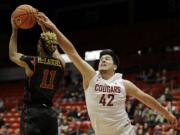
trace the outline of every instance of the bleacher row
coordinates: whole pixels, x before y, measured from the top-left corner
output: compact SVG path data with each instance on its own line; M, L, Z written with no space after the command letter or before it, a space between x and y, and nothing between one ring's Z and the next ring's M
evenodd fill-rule
M16 134L19 130L20 126L20 112L19 112L14 108L13 107L10 111L2 113L0 113L0 115L6 123L6 124L8 127L8 129L9 135L18 135ZM69 132L76 129L77 127L82 132L86 131L91 125L90 121L72 121L74 122L69 122ZM67 103L61 104L58 106L62 109L67 110L73 110L75 108L86 109L86 107L85 102L78 102L76 103ZM167 132L172 126L172 125L165 123L166 124L158 125L153 129L156 130L162 130L162 131L164 134L165 135L169 132ZM176 106L176 109L178 109L180 113L180 100L176 100L178 101L167 102L166 105L168 105L170 103ZM179 92L175 94L179 96L180 96L180 92ZM176 129L179 130L180 130L180 127ZM180 123L180 118L179 121Z
M2 113L0 113L0 115L3 119L5 122L8 129L8 133L11 135L17 135L15 134L19 131L20 125L20 112L16 112L18 111L14 108L13 107L10 111Z
M16 111L18 110L16 108L12 108L12 109L6 112L0 113L0 117L2 117L5 122L8 129L8 131L9 135L17 135L18 131L19 133L20 123L20 111ZM69 132L76 129L78 127L81 132L86 131L91 125L90 121L73 121L75 122L70 122L69 125ZM59 104L59 108L61 108L63 110L74 110L76 108L80 108L80 110L85 110L86 108L85 102L78 102L76 103L69 103ZM0 132L1 134L1 130Z

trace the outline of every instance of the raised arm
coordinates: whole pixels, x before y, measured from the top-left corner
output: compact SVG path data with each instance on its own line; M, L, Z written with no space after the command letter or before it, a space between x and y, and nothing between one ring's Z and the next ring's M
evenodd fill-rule
M39 13L37 17L37 20L41 23L43 24L57 35L57 39L59 43L59 44L62 49L68 56L82 75L84 82L84 88L86 89L88 85L91 78L95 75L95 71L86 61L82 59L76 50L73 45L63 34L49 19L49 18L42 13Z
M127 80L124 80L125 90L126 88L127 95L135 97L137 99L149 107L155 110L165 117L171 124L177 125L178 122L177 121L176 117L171 113L166 110L156 99L149 95L145 93L137 87L131 82Z
M11 19L12 28L12 32L9 43L9 57L11 61L15 63L21 67L24 67L24 69L27 65L25 62L20 60L20 58L24 55L22 54L17 51L17 40L18 30L15 25L14 25L12 20Z

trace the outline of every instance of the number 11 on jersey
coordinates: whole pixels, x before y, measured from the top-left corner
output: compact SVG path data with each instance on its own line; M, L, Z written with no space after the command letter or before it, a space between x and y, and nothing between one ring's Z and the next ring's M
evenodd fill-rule
M42 81L40 85L41 88L51 89L55 88L54 87L53 83L55 78L56 72L57 71L51 70L50 71L47 69L45 69L43 73L43 77Z

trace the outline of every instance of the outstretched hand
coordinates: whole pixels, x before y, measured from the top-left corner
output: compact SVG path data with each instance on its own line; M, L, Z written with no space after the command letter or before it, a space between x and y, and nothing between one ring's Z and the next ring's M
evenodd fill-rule
M37 23L41 26L43 25L48 28L51 29L55 26L49 18L42 12L38 12L38 14L36 16Z
M166 116L166 118L170 124L171 124L176 127L177 127L178 123L178 122L177 118L172 114L170 112L168 116Z

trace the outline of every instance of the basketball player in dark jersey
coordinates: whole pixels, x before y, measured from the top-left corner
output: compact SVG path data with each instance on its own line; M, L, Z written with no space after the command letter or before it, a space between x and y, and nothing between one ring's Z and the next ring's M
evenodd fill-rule
M27 56L22 54L17 51L17 41L18 29L11 20L12 28L12 33L9 44L9 54L10 60L25 69L26 76L25 91L24 102L24 106L21 115L21 135L58 135L58 131L57 116L56 112L52 108L52 100L53 96L58 89L59 82L63 79L63 75L65 63L57 49L57 41L56 36L53 32L47 31L42 33L38 42L37 48L38 52L38 56ZM45 31L44 27L41 25L42 30Z

